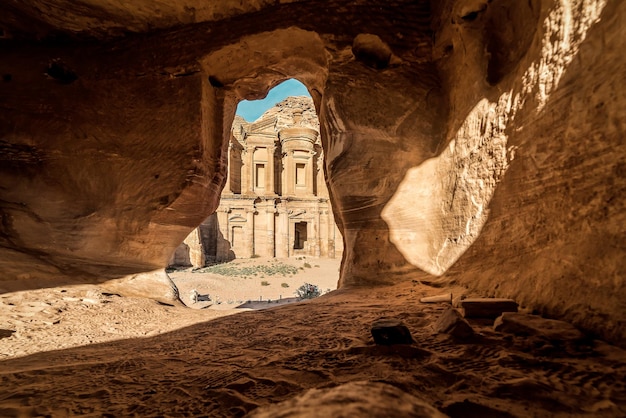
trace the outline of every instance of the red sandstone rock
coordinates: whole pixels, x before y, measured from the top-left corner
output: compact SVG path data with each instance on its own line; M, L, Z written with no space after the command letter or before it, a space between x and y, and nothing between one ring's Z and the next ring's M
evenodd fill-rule
M445 333L460 339L467 339L474 335L474 331L470 324L465 320L457 310L453 308L449 308L440 316L435 325L436 332Z
M258 408L246 416L252 418L305 417L309 418L326 417L348 418L353 417L372 417L379 418L396 417L419 418L445 418L446 416L431 406L415 397L406 393L395 387L384 383L374 382L352 382L328 389L311 389L293 399L283 402Z
M580 331L570 324L566 322L557 320L543 318L539 316L510 312L506 312L497 318L494 324L494 328L496 331L525 336L538 336L553 341L575 341L582 340L585 336Z
M498 298L468 298L461 301L460 305L463 310L464 317L469 318L495 318L499 316L504 312L517 312L518 305L514 300Z

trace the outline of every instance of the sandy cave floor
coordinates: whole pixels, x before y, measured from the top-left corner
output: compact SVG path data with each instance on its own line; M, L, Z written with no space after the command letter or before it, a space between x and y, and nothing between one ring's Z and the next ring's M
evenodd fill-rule
M0 416L241 416L259 406L287 400L311 388L327 388L348 382L365 380L388 383L427 402L453 417L626 417L626 351L594 339L578 344L547 342L540 338L497 333L485 322L471 321L479 336L465 343L435 332L433 324L446 308L447 304L420 304L419 297L451 291L457 296L464 290L433 288L417 282L373 289L339 290L310 301L278 305L264 300L291 292L304 281L331 288L336 281L338 261L310 260L290 260L297 266L311 264L291 277L223 278L217 285L212 275L183 271L171 273L184 298L192 288L221 299L222 304L191 309L181 306L166 306L147 299L122 297L107 293L102 286L79 286L0 294ZM392 350L375 346L370 333L371 322L381 317L399 318L409 327L417 343ZM269 309L241 309L237 303L261 296ZM261 259L248 262L268 263ZM271 285L261 286L263 279Z

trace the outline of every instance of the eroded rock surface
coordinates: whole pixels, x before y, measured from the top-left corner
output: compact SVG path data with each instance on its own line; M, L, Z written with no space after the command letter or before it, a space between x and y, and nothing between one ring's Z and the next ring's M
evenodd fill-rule
M309 87L319 115L329 193L345 245L341 286L371 285L412 279L460 283L486 295L509 298L548 315L566 319L622 345L626 344L624 228L626 224L625 94L622 86L625 74L626 4L616 0L528 1L426 1L224 2L210 3L187 0L175 4L109 1L37 0L25 4L12 2L0 5L0 242L1 292L55 282L100 281L162 268L184 237L216 208L225 179L227 140L237 101L262 97L270 87L293 76Z
M312 389L297 397L284 402L259 408L245 416L252 418L289 417L320 417L324 416L341 417L381 417L399 416L415 418L444 418L448 417L426 403L393 386L384 383L364 381L360 382L351 382L329 389Z

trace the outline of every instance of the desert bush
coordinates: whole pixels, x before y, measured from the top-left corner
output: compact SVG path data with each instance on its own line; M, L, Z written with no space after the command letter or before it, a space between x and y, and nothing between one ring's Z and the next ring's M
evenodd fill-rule
M300 299L311 299L320 296L321 292L318 286L313 284L305 283L296 290L296 296Z
M287 283L283 283L285 282L281 283L281 287L286 288L290 287L289 286L289 284Z
M310 264L307 262L306 262L302 265L306 268L311 268L311 264Z
M265 281L261 281L261 285L264 286L269 286L270 284L269 282L264 280Z

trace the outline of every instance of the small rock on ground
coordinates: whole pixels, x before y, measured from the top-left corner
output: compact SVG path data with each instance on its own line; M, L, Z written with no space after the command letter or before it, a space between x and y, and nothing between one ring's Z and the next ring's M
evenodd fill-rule
M376 344L381 345L408 344L412 344L414 341L406 325L401 321L393 319L378 319L372 323L371 330L372 335Z

